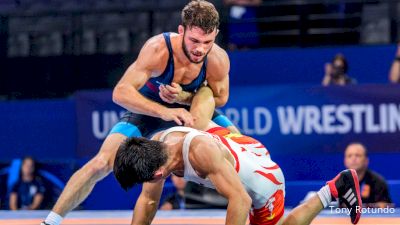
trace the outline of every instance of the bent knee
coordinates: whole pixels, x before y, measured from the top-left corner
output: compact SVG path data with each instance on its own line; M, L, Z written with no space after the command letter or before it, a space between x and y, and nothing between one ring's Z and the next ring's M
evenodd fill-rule
M108 174L112 171L112 165L110 157L109 157L102 155L98 155L95 157L90 161L88 166L89 166L91 174L96 175L104 176Z

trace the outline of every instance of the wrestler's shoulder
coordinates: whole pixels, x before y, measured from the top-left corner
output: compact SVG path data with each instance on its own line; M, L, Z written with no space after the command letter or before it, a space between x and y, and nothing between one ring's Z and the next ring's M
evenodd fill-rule
M168 53L168 51L165 40L163 36L163 34L158 34L148 39L145 43L143 47L144 48L151 52L160 54L164 53Z
M227 75L229 71L230 65L230 63L228 55L226 51L222 48L216 44L215 43L207 58L207 68L208 72L215 72L216 74Z
M215 42L213 46L213 47L208 56L208 60L215 61L225 61L229 62L229 58L227 52L217 44Z

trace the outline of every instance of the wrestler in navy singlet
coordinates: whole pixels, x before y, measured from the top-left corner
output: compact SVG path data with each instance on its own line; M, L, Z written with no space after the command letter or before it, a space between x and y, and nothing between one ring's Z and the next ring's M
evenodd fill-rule
M149 137L157 131L169 128L178 125L173 121L165 121L159 118L134 113L127 111L116 125L112 129L109 133L120 133L128 137L139 136ZM150 78L145 85L138 91L144 96L169 108L184 108L189 110L189 106L178 104L170 104L163 101L159 96L159 88L160 84L171 84L174 76L174 63L173 54L170 36L170 33L163 33L169 53L168 61L164 72L159 76ZM195 92L204 83L206 76L207 56L206 56L198 76L189 84L185 85L180 84L183 90L189 92ZM214 122L223 127L227 127L234 125L226 117L216 111L215 111L212 119Z

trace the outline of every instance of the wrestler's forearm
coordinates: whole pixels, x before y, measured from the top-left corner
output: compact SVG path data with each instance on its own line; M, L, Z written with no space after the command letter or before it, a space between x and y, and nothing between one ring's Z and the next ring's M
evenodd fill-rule
M150 225L157 211L158 204L159 203L155 201L151 201L145 197L141 195L138 199L136 205L134 209L134 214L133 216L131 225Z
M163 111L166 107L153 101L146 98L136 90L133 86L127 85L117 85L113 92L113 101L117 104L126 109L133 112L154 117L161 117Z
M201 87L193 98L192 104L190 109L190 113L192 114L195 119L194 123L193 128L201 130L206 130L206 128L211 120L213 114L215 109L215 104L212 90L208 87Z
M242 201L242 199L238 197L230 200L229 201L227 209L226 220L225 224L228 225L242 225L246 224L247 217L250 209L250 204L248 204L244 203L247 201Z

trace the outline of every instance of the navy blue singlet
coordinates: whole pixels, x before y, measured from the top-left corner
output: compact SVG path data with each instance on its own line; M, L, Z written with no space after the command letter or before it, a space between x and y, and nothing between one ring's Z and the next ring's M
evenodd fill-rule
M173 81L174 73L174 61L173 54L170 37L170 33L163 33L164 38L166 42L168 48L169 54L167 65L163 73L159 77L150 78L147 82L139 91L142 95L152 100L165 105L168 104L163 101L159 96L159 88L160 84L169 84ZM197 77L190 84L184 85L180 84L183 90L189 92L195 92L201 85L205 81L206 73L207 55L200 71Z

